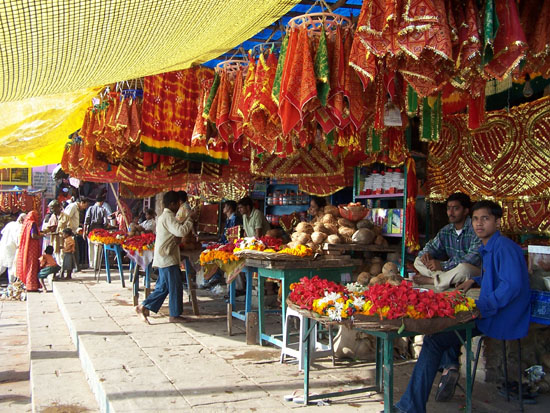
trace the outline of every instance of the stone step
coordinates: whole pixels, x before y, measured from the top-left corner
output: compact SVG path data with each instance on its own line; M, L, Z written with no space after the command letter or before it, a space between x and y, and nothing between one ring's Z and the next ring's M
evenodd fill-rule
M73 341L76 345L82 366L91 388L102 412L120 412L161 411L172 410L189 411L191 406L162 370L157 366L131 336L113 319L104 306L83 283L71 282L54 284L54 294ZM132 308L125 307L126 316L134 320ZM159 337L149 333L151 341L159 342ZM138 323L138 327L147 329L148 326L143 323Z
M80 411L95 412L99 411L98 405L91 391L82 369L77 350L72 342L65 322L60 312L55 298L52 293L29 293L27 300L28 331L30 360L30 377L33 412L54 411Z

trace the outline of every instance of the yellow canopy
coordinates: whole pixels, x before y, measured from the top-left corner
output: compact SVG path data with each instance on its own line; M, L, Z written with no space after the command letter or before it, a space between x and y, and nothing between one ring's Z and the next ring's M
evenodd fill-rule
M27 99L19 102L0 103L0 168L15 167L31 167L59 163L69 135L81 127L85 111L91 104L91 99L99 93L98 87L75 92Z
M0 38L1 62L0 102L19 100L32 97L68 92L185 68L210 60L237 46L277 20L297 4L299 0L142 0L138 1L120 0L5 0L0 3L0 17L2 34Z
M0 3L1 36L0 41L0 103L0 112L0 167L36 166L60 162L66 137L82 125L84 111L98 87L116 82L189 67L212 59L237 46L271 24L289 11L300 0L109 0L5 0Z

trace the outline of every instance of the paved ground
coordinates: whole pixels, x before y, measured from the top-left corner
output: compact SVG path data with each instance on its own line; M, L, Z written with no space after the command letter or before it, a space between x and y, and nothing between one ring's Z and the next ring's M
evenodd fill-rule
M31 393L29 377L29 357L27 331L27 319L26 302L18 301L0 301L0 412L31 412Z
M331 399L324 407L312 406L305 407L284 400L284 395L302 395L303 377L295 364L279 364L279 349L268 346L246 345L243 322L234 321L234 336L228 337L226 331L225 306L224 298L201 292L199 299L201 317L190 316L192 307L186 302L185 311L191 321L176 325L167 322L167 307L162 307L160 314L151 316L151 325L144 324L133 311L130 287L123 289L116 279L108 285L103 278L99 283L93 280L90 273L79 273L80 280L56 283L54 296L66 323L85 373L102 411L166 411L170 410L212 412L236 411L277 412L298 410L335 412L346 411L377 412L384 408L379 394L371 393ZM352 389L373 383L374 372L373 363L338 361L334 368L328 358L315 362L311 376L311 391L318 394L341 389ZM516 404L508 404L499 396L493 384L477 383L474 395L474 408L476 412L498 412L519 411ZM27 353L25 337L5 348L4 325L17 324L12 320L17 314L24 319L24 304L2 302L1 325L3 359L20 351L24 359ZM29 411L29 383L25 382L26 393L14 386L18 383L11 381L0 386L0 411ZM395 394L397 399L406 387L414 362L408 361L395 367ZM461 412L465 396L458 390L452 402L444 404L436 403L432 400L428 405L428 412ZM531 413L547 411L550 401L550 397L543 397L536 406L526 406L525 411ZM277 315L269 316L271 331L280 328ZM25 365L18 365L21 376L28 380L28 358ZM4 394L13 394L10 399L4 399ZM25 324L19 332L25 334Z

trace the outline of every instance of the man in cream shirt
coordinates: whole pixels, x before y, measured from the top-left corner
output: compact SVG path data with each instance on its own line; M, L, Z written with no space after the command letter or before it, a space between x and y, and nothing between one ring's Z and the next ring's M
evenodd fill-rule
M134 309L145 322L149 323L147 318L150 311L157 313L161 307L166 297L169 296L169 322L181 322L185 320L181 315L183 311L183 286L180 268L180 260L179 241L192 230L195 213L191 212L183 223L178 222L175 215L180 206L180 200L178 194L174 191L169 191L164 195L163 200L164 209L162 214L158 217L156 225L156 238L154 251L153 266L159 269L159 276L152 294Z

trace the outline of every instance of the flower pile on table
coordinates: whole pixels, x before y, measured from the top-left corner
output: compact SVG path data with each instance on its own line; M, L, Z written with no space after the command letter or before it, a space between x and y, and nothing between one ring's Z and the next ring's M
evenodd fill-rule
M141 255L145 251L150 251L154 250L155 239L156 237L154 233L146 233L134 236L126 238L121 246L126 250L139 253Z
M110 231L103 229L94 229L87 235L90 241L109 245L113 244L117 244L122 245L126 237L125 233L121 231Z
M235 248L235 244L233 243L222 244L216 243L212 243L207 246L205 250L201 252L200 257L200 262L201 266L209 264L225 264L229 263L233 261L237 261L240 259L234 255L233 252Z
M290 286L291 292L289 296L290 301L301 308L326 317L333 321L339 321L350 318L357 314L368 316L375 316L382 320L391 320L407 318L416 319L429 319L437 317L454 318L458 313L475 309L475 301L459 291L437 293L433 291L413 288L412 283L404 281L399 285L379 284L364 288L355 284L349 284L345 286L315 276L310 279L306 277L302 278L299 283L295 283Z
M258 251L268 253L287 254L302 257L310 256L313 255L313 251L310 247L303 245L297 245L291 248L284 245L281 239L269 236L265 236L260 238L250 237L236 240L235 242L236 248L234 249L234 253L245 251Z

